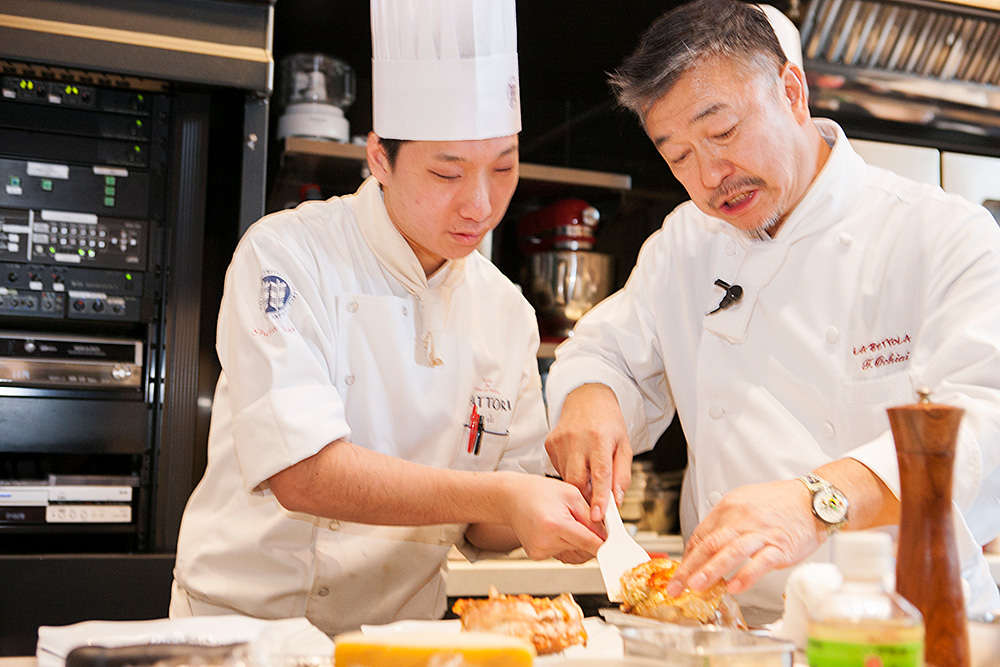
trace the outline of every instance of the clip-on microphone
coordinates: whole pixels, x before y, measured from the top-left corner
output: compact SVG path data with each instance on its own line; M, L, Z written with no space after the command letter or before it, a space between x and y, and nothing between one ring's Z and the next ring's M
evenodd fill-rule
M716 279L713 283L719 287L726 290L718 306L707 314L710 315L730 307L736 304L741 300L743 293L743 288L738 285L731 285L720 279Z

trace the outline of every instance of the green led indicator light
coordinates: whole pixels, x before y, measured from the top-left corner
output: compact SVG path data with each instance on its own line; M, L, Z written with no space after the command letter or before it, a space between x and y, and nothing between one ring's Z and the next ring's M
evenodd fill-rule
M105 197L104 200L104 205L107 207L114 207L115 205L115 198L113 197Z
M126 273L125 276L128 281L132 280L132 277L130 273Z
M135 123L136 126L141 128L143 125L142 121L141 119L137 119L136 118Z
M51 254L55 254L56 250L53 246L51 246L49 247L49 251Z
M21 182L20 177L16 176L10 176L9 180L9 184L14 187L17 187L21 185Z
M78 250L78 254L81 256L84 256L85 252L85 250L81 248L81 249Z
M106 186L105 189L105 194L111 196L115 195L116 191L116 190L115 186Z
M88 257L93 258L95 257L95 251L93 250L88 250L87 253L88 253Z
M137 153L141 153L142 148L138 145L134 145L133 150Z
M143 100L144 102L144 97L142 94L138 94L137 97L138 101L142 102Z
M42 179L41 183L41 187L43 191L52 191L53 187L53 182L49 179Z
M109 176L105 176L105 184L110 186L114 186L116 183L116 177L111 175L107 175Z

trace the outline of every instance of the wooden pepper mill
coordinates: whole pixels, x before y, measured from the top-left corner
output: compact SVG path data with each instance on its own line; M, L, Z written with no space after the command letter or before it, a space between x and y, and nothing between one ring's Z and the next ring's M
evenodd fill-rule
M952 477L958 429L964 410L950 406L930 403L927 389L920 389L920 403L887 409L898 458L901 490L901 515L896 574L896 591L919 609L925 620L925 664L937 667L969 667L970 659L968 633L957 548L954 535L952 513Z

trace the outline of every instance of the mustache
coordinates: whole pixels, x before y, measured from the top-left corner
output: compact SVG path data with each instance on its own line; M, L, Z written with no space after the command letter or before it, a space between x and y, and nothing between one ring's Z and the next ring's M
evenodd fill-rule
M720 205L742 190L749 188L757 188L765 185L764 181L757 177L737 177L730 181L723 182L714 192L709 200L710 207L717 209Z

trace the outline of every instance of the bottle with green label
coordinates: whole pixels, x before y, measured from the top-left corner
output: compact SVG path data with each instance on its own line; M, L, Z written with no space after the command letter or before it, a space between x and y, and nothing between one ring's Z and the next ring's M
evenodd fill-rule
M843 576L843 583L838 591L813 610L809 621L806 654L809 667L924 667L924 625L920 612L904 598L894 592L891 578L894 572L893 539L886 533L869 531L839 533L833 536L833 559Z

